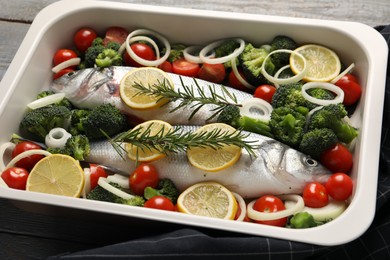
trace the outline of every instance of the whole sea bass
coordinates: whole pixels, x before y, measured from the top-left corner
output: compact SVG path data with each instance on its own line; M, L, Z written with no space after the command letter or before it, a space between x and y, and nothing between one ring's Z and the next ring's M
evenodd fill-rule
M156 167L159 173L160 178L168 178L172 180L181 191L196 183L204 181L215 181L220 183L232 191L236 192L245 198L256 198L265 194L281 194L302 193L304 187L306 183L314 181L325 182L329 176L330 172L316 161L309 157L273 139L249 132L246 141L257 141L253 144L260 148L255 149L256 157L251 157L247 151L243 148L241 157L234 165L226 169L216 172L210 173L196 168L189 163L185 152L170 155L159 160L152 162ZM130 174L135 168L135 162L126 157L125 161L117 152L108 141L91 142L91 151L89 156L86 161L108 166ZM181 126L183 131L194 131L199 127L193 126Z
M180 101L172 102L164 106L153 109L143 110L134 110L125 105L120 98L119 89L120 82L126 73L133 69L132 67L110 67L102 69L97 69L93 68L80 70L63 76L53 82L50 87L52 91L65 93L67 98L78 108L92 108L103 103L111 103L128 115L137 123L153 119L159 119L167 122L171 124L184 125L204 125L206 120L214 113L210 110L216 106L211 105L206 105L197 112L194 117L189 120L191 114L193 110L190 106L186 106L174 112L169 112L173 109L177 107ZM183 91L182 81L187 86L196 87L194 79L190 77L180 76L172 73L168 73L172 80L176 91ZM220 85L211 83L200 79L196 79L197 84L203 88L205 95L210 96L208 86L212 84L219 95L223 93ZM244 100L253 97L249 94L232 88L225 87L235 95L239 103ZM197 94L196 89L193 93Z

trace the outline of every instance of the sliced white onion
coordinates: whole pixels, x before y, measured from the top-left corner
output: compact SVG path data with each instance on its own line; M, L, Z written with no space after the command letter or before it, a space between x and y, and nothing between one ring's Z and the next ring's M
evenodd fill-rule
M149 43L153 46L154 49L156 54L156 58L159 59L160 57L160 52L159 48L155 42L154 40L149 37L145 36L135 36L131 38L130 38L128 42L130 45L135 42L144 41L148 42Z
M132 58L138 63L145 66L151 66L155 67L163 63L168 57L170 53L171 49L171 47L167 39L161 35L153 31L145 29L140 29L132 32L128 35L125 44L126 49L131 58ZM152 61L146 60L136 55L130 46L130 39L138 35L148 35L148 34L152 35L158 39L164 44L165 48L165 53L162 57Z
M285 201L294 201L295 205L291 207L289 207L283 210L274 212L260 212L253 209L253 206L256 201L256 200L251 201L248 205L247 208L248 216L250 219L263 221L274 220L286 217L293 215L298 212L302 211L304 207L304 202L303 198L299 195L295 195L291 194L293 195L285 195L279 196L279 198Z
M257 119L267 122L270 120L271 114L273 109L271 104L264 100L259 98L251 98L244 100L242 103L242 107L238 108L240 109L240 113L242 116L246 116Z
M309 83L305 83L302 87L302 94L305 99L312 103L323 106L334 104L342 103L344 98L344 91L339 87L331 83L325 82L307 82ZM309 95L307 92L308 89L312 89L313 88L320 88L331 91L332 92L336 94L336 97L332 100L326 100L318 99Z
M313 114L315 112L323 108L323 106L318 106L314 108L308 112L306 116L307 122L308 122L310 118Z
M235 58L231 60L232 69L234 74L236 77L240 82L243 85L247 88L253 90L256 88L256 87L252 85L243 78L239 72L237 68L236 60Z
M15 144L11 142L5 142L7 143L3 143L0 147L0 154L1 158L0 165L0 172L2 172L6 167L6 163L5 165L4 158L5 154L8 150L12 150L11 151L15 148Z
M183 56L185 59L186 60L193 63L197 63L199 64L203 62L200 58L199 55L195 55L191 54L194 53L197 51L202 49L202 46L198 46L194 45L195 46L190 46L185 48L183 51ZM209 58L214 58L215 56L215 51L208 56L206 57Z
M132 199L134 196L119 189L109 184L109 183L107 180L107 178L100 177L98 180L98 185L117 196L127 200L128 199Z
M5 169L15 166L16 163L20 160L24 158L28 157L32 155L37 155L35 154L47 156L51 155L51 153L45 150L41 149L31 149L33 150L28 150L24 152L21 153L15 157L6 165Z
M286 49L278 49L280 50L275 50L269 53L263 61L261 69L263 76L271 82L275 84L280 84L280 85L284 84L288 84L297 82L303 79L307 72L308 66L307 67L307 62L303 55L298 52ZM276 53L281 53L279 52L284 52L296 55L300 57L303 61L303 69L299 73L292 77L288 78L278 78L269 74L266 70L265 66L267 61L272 55Z
M337 81L347 74L351 72L355 65L353 62L350 66L348 66L345 70L332 80L329 82L335 84Z
M328 204L326 206L319 208L311 208L306 206L300 211L302 212L306 212L312 215L315 220L318 221L326 221L334 219L341 215L345 210L347 206L346 202L342 201L330 200ZM286 207L288 206L287 204Z
M84 169L85 182L83 190L82 197L85 199L87 195L91 190L90 175L90 168L84 168L83 171Z
M225 63L234 59L239 55L241 54L245 47L245 42L243 39L239 38L235 38L231 40L233 40L239 43L240 45L239 47L234 50L231 54L221 57L215 58L209 58L207 54L214 50L217 47L224 43L227 40L221 40L213 42L207 45L200 51L199 56L200 58L204 63L213 64Z
M237 221L243 221L246 215L247 210L246 208L246 204L244 200L241 195L237 194L239 193L232 192L232 193L236 199L241 211L240 214L236 220Z
M113 174L115 175L110 175L107 177L107 181L110 182L116 183L123 188L128 189L129 189L129 177L126 177L119 174Z
M67 141L72 135L65 130L66 129L62 128L57 127L59 128L54 128L46 135L45 139L45 143L47 147L56 148L64 148Z
M279 78L279 75L285 70L291 67L289 66L291 65L286 65L284 66L277 71L274 75L275 78ZM274 86L277 88L279 88L279 84L275 83L274 82Z
M52 71L53 73L57 73L62 70L72 66L78 66L80 64L81 60L81 59L77 57L78 58L72 58L61 63L52 68Z
M34 110L35 109L43 107L49 105L59 102L65 98L65 93L57 93L41 98L37 99L27 104L27 107Z

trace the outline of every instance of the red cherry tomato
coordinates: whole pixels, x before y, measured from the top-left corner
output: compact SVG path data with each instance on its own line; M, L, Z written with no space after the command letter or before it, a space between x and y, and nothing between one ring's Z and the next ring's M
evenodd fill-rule
M121 27L119 27L113 26L115 27L110 27L106 30L105 37L103 40L103 44L105 45L110 42L115 42L119 44L123 44L125 41L128 35L129 34L127 30Z
M1 176L4 181L8 186L8 187L16 189L25 190L26 188L26 184L29 173L26 169L18 167L11 167L2 172Z
M68 69L64 69L55 74L54 73L53 79L56 79L61 77L62 76L71 72L73 72L76 70L72 69L66 68Z
M173 71L172 64L168 61L164 61L163 63L158 66L158 68L159 68L164 71L170 73L174 72Z
M175 206L170 199L167 198L162 196L154 196L145 202L144 207L148 208L152 208L156 209L172 211L176 211L176 207Z
M204 80L215 83L220 83L225 79L226 75L226 70L224 65L222 64L212 64L204 63L201 67L198 73L197 77Z
M265 195L257 199L253 206L253 209L260 212L276 212L285 209L285 205L281 199L275 196L271 195ZM256 220L255 222L257 223L269 225L276 226L284 227L286 225L287 221L287 217L283 218L274 220L260 221Z
M131 44L131 48L136 55L141 58L145 60L156 60L156 56L153 49L149 45L142 43L133 43L135 44ZM126 52L124 56L124 58L126 65L136 67L141 67L144 66L140 64L130 57L130 55Z
M129 185L131 190L137 195L143 196L144 192L144 189L149 186L153 188L156 188L158 184L159 180L158 174L156 169L153 165L144 163L141 163L130 176L129 179Z
M90 164L90 189L92 190L98 185L98 181L100 177L104 177L105 178L108 176L106 172L103 168L98 166L99 165L94 164Z
M343 103L348 106L348 105L352 105L356 103L360 98L361 97L362 89L358 82L357 82L355 77L350 74L345 75L334 84L341 88L344 92L344 98Z
M54 56L53 61L54 66L55 66L63 62L73 58L77 58L78 57L76 53L72 50L68 49L61 49L57 51ZM70 67L67 68L75 69L77 67L75 66L72 66Z
M229 85L234 88L243 91L248 91L248 88L243 85L237 78L234 72L232 71L231 70L228 77ZM242 71L240 70L238 70L238 71L242 78L244 78L244 75Z
M336 173L331 175L325 185L326 188L329 194L334 200L343 201L347 199L351 196L353 188L353 182L351 178L347 175L344 173Z
M320 183L316 182L314 182L307 184L304 189L302 196L306 206L314 208L320 208L325 206L329 203L328 193L325 187L325 186Z
M270 103L272 102L272 98L276 90L276 89L274 86L266 84L264 84L257 87L254 93L254 97L263 99L264 100Z
M97 38L97 34L95 30L94 30L90 28L86 27L78 30L75 34L73 40L76 47L80 52L84 52L91 46L94 39Z
M29 171L33 168L36 163L44 157L44 155L36 154L29 156L22 159L18 161L15 165L19 167L23 168ZM27 141L23 141L23 142L18 143L13 150L11 155L12 157L13 158L22 153L29 150L38 149L43 149L39 145L32 142Z
M190 62L184 59L179 59L174 61L173 60L172 66L173 72L180 75L192 77L196 77L197 76L200 69L200 68L199 64Z
M334 172L341 172L348 173L351 169L353 165L353 158L351 153L343 144L339 143L338 143L332 147L324 152L323 153L320 158L320 162L331 171Z

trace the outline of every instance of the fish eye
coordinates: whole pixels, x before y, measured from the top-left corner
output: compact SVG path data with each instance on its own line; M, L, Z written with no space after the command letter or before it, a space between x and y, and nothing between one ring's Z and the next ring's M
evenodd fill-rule
M310 157L305 157L304 160L304 164L305 164L309 167L316 167L318 164L318 162L314 159Z

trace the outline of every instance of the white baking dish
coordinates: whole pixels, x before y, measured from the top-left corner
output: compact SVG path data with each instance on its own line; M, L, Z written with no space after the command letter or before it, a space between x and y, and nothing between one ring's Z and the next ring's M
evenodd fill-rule
M51 68L53 54L57 49L72 45L72 35L80 26L90 26L103 32L108 26L121 26L130 30L142 28L152 29L164 35L172 42L181 42L191 44L204 44L217 39L232 37L241 37L251 42L260 43L269 41L277 34L289 35L300 43L317 43L325 45L335 50L346 64L355 63L355 70L364 89L362 98L353 117L354 124L358 124L361 133L356 143L352 175L355 187L351 202L347 210L337 219L319 227L301 230L274 227L250 223L229 221L135 207L21 191L4 188L0 188L0 196L19 202L37 203L75 209L86 212L90 211L160 221L218 229L323 245L333 245L345 243L358 237L368 228L374 218L376 195L381 127L387 57L387 46L381 35L369 26L357 23L305 19L183 9L115 3L114 2L66 0L57 2L41 11L35 19L0 85L0 119L1 125L0 142L8 141L11 134L17 131L19 123L28 102L32 101L40 90L49 84L52 78Z

